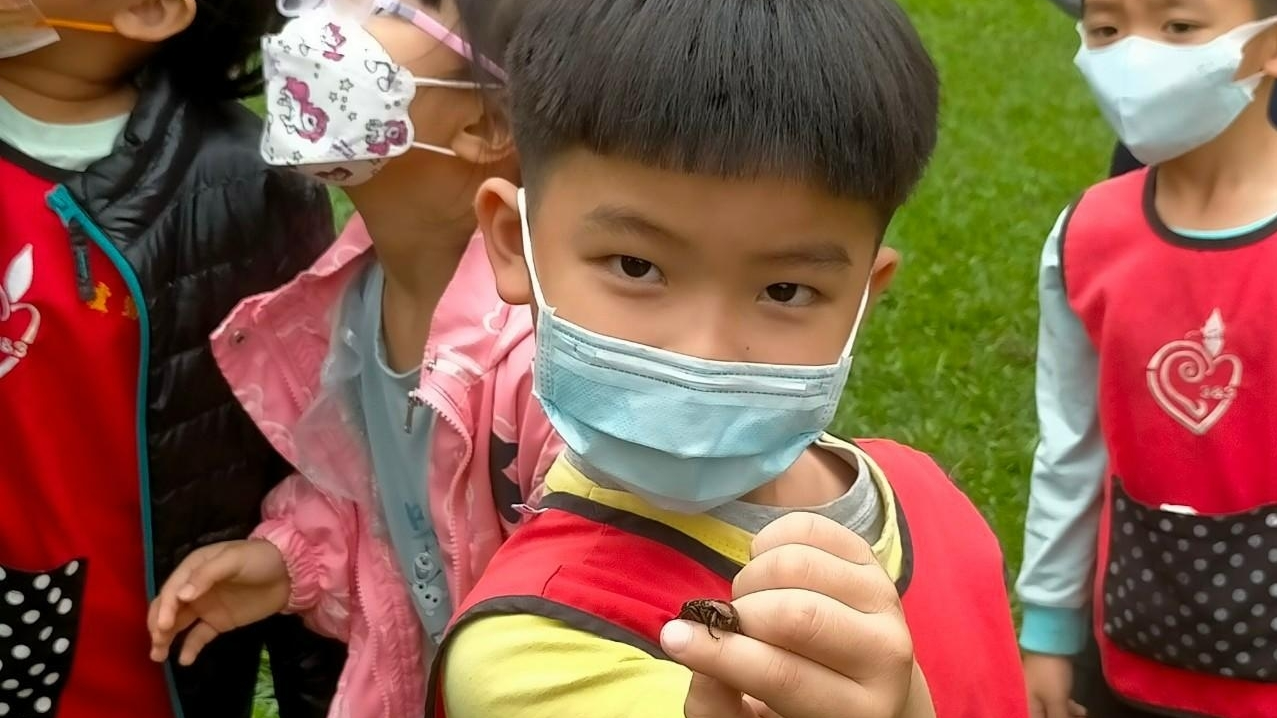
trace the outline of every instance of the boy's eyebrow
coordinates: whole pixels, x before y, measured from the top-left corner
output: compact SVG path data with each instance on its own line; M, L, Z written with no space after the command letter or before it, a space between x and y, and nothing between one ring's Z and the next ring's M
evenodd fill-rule
M848 268L853 264L845 248L839 244L831 241L822 242L755 255L753 261L760 264L791 266L805 266L825 270L836 270Z
M688 244L688 240L677 233L659 225L644 217L635 211L624 207L604 204L597 207L586 214L585 219L588 223L610 230L638 234L679 244Z
M760 253L750 259L757 264L792 266L806 266L830 270L842 269L852 265L849 254L843 246L833 241L825 241ZM597 207L586 214L585 219L588 223L607 230L633 233L677 244L689 244L688 240L678 233L661 226L642 216L635 211L624 207L604 204Z

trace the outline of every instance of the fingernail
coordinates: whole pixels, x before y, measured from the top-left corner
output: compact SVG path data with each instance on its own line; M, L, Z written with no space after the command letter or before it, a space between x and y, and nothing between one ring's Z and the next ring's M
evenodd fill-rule
M193 585L187 584L181 588L178 594L178 599L185 601L189 601L193 599L195 594L196 589Z
M690 626L682 621L675 620L666 623L661 632L661 644L668 653L679 653L685 650L692 640L693 632Z

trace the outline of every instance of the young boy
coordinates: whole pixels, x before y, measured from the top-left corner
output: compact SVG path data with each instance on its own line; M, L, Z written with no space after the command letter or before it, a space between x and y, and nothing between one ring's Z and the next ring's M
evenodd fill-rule
M463 606L440 652L428 713L452 718L842 716L1019 716L1026 708L998 545L978 513L929 459L895 443L871 440L858 445L825 434L847 379L852 344L867 303L890 279L897 257L879 246L889 220L919 178L935 144L938 88L934 66L903 12L888 0L805 2L641 0L540 0L529 4L507 55L515 130L527 193L504 181L485 182L476 203L502 297L538 308L535 391L569 449L547 476L545 497L528 523L503 547ZM672 620L679 615L705 621L710 628Z
M1077 62L1106 117L1137 158L1153 167L1093 186L1058 220L1043 251L1037 399L1042 431L1032 477L1023 570L1017 587L1024 604L1023 645L1034 716L1064 718L1081 710L1069 702L1071 692L1090 715L1269 718L1277 713L1277 457L1275 436L1272 311L1277 307L1273 234L1277 232L1277 134L1266 115L1277 63L1276 3L1271 0L1086 0ZM1092 631L1100 660L1081 661L1076 691L1070 657L1083 653Z
M261 123L233 101L258 91L259 74L246 66L272 22L273 5L259 0L37 0L2 0L0 9L0 408L0 716L76 718L250 716L265 626L228 639L192 669L167 670L149 661L145 619L148 594L189 551L203 544L246 535L258 521L261 498L288 470L256 430L217 372L206 338L240 298L278 286L309 264L332 239L331 213L324 192L287 171L268 169L257 156ZM317 644L295 624L271 643L284 715L323 715L345 651ZM265 336L242 336L240 342L274 341Z

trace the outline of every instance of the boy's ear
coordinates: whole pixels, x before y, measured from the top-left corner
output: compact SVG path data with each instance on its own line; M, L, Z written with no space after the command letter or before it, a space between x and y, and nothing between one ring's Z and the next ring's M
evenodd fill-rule
M509 122L502 112L477 95L474 100L475 111L451 140L450 146L460 159L476 165L485 165L495 163L508 158L515 154L515 143Z
M884 245L879 248L871 271L869 287L869 302L871 307L878 299L888 288L895 276L901 256L897 249Z
M1269 77L1277 77L1277 25L1266 29L1247 43L1243 49L1243 56L1235 79L1243 79L1261 73Z
M192 23L197 11L196 0L138 0L116 13L112 23L121 36L137 41L154 44L163 42L186 30Z
M479 229L483 232L487 254L495 276L499 296L506 302L513 305L526 305L532 302L531 281L523 252L522 227L517 198L518 188L506 179L493 178L485 181L477 191L475 206Z

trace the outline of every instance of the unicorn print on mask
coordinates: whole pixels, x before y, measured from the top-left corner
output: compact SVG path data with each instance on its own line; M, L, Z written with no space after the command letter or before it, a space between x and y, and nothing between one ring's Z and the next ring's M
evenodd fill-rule
M390 153L391 148L408 146L410 138L406 123L398 120L384 121L374 119L368 122L367 129L366 143L369 152L379 156L386 156Z
M326 112L312 103L310 88L305 82L289 76L284 82L276 102L277 106L283 108L284 112L277 113L274 118L288 133L296 135L312 143L317 143L325 136L330 118Z
M345 55L340 52L341 48L346 44L347 38L342 34L340 26L335 23L330 23L326 26L321 40L323 45L327 48L323 54L324 58L335 62L343 60Z

